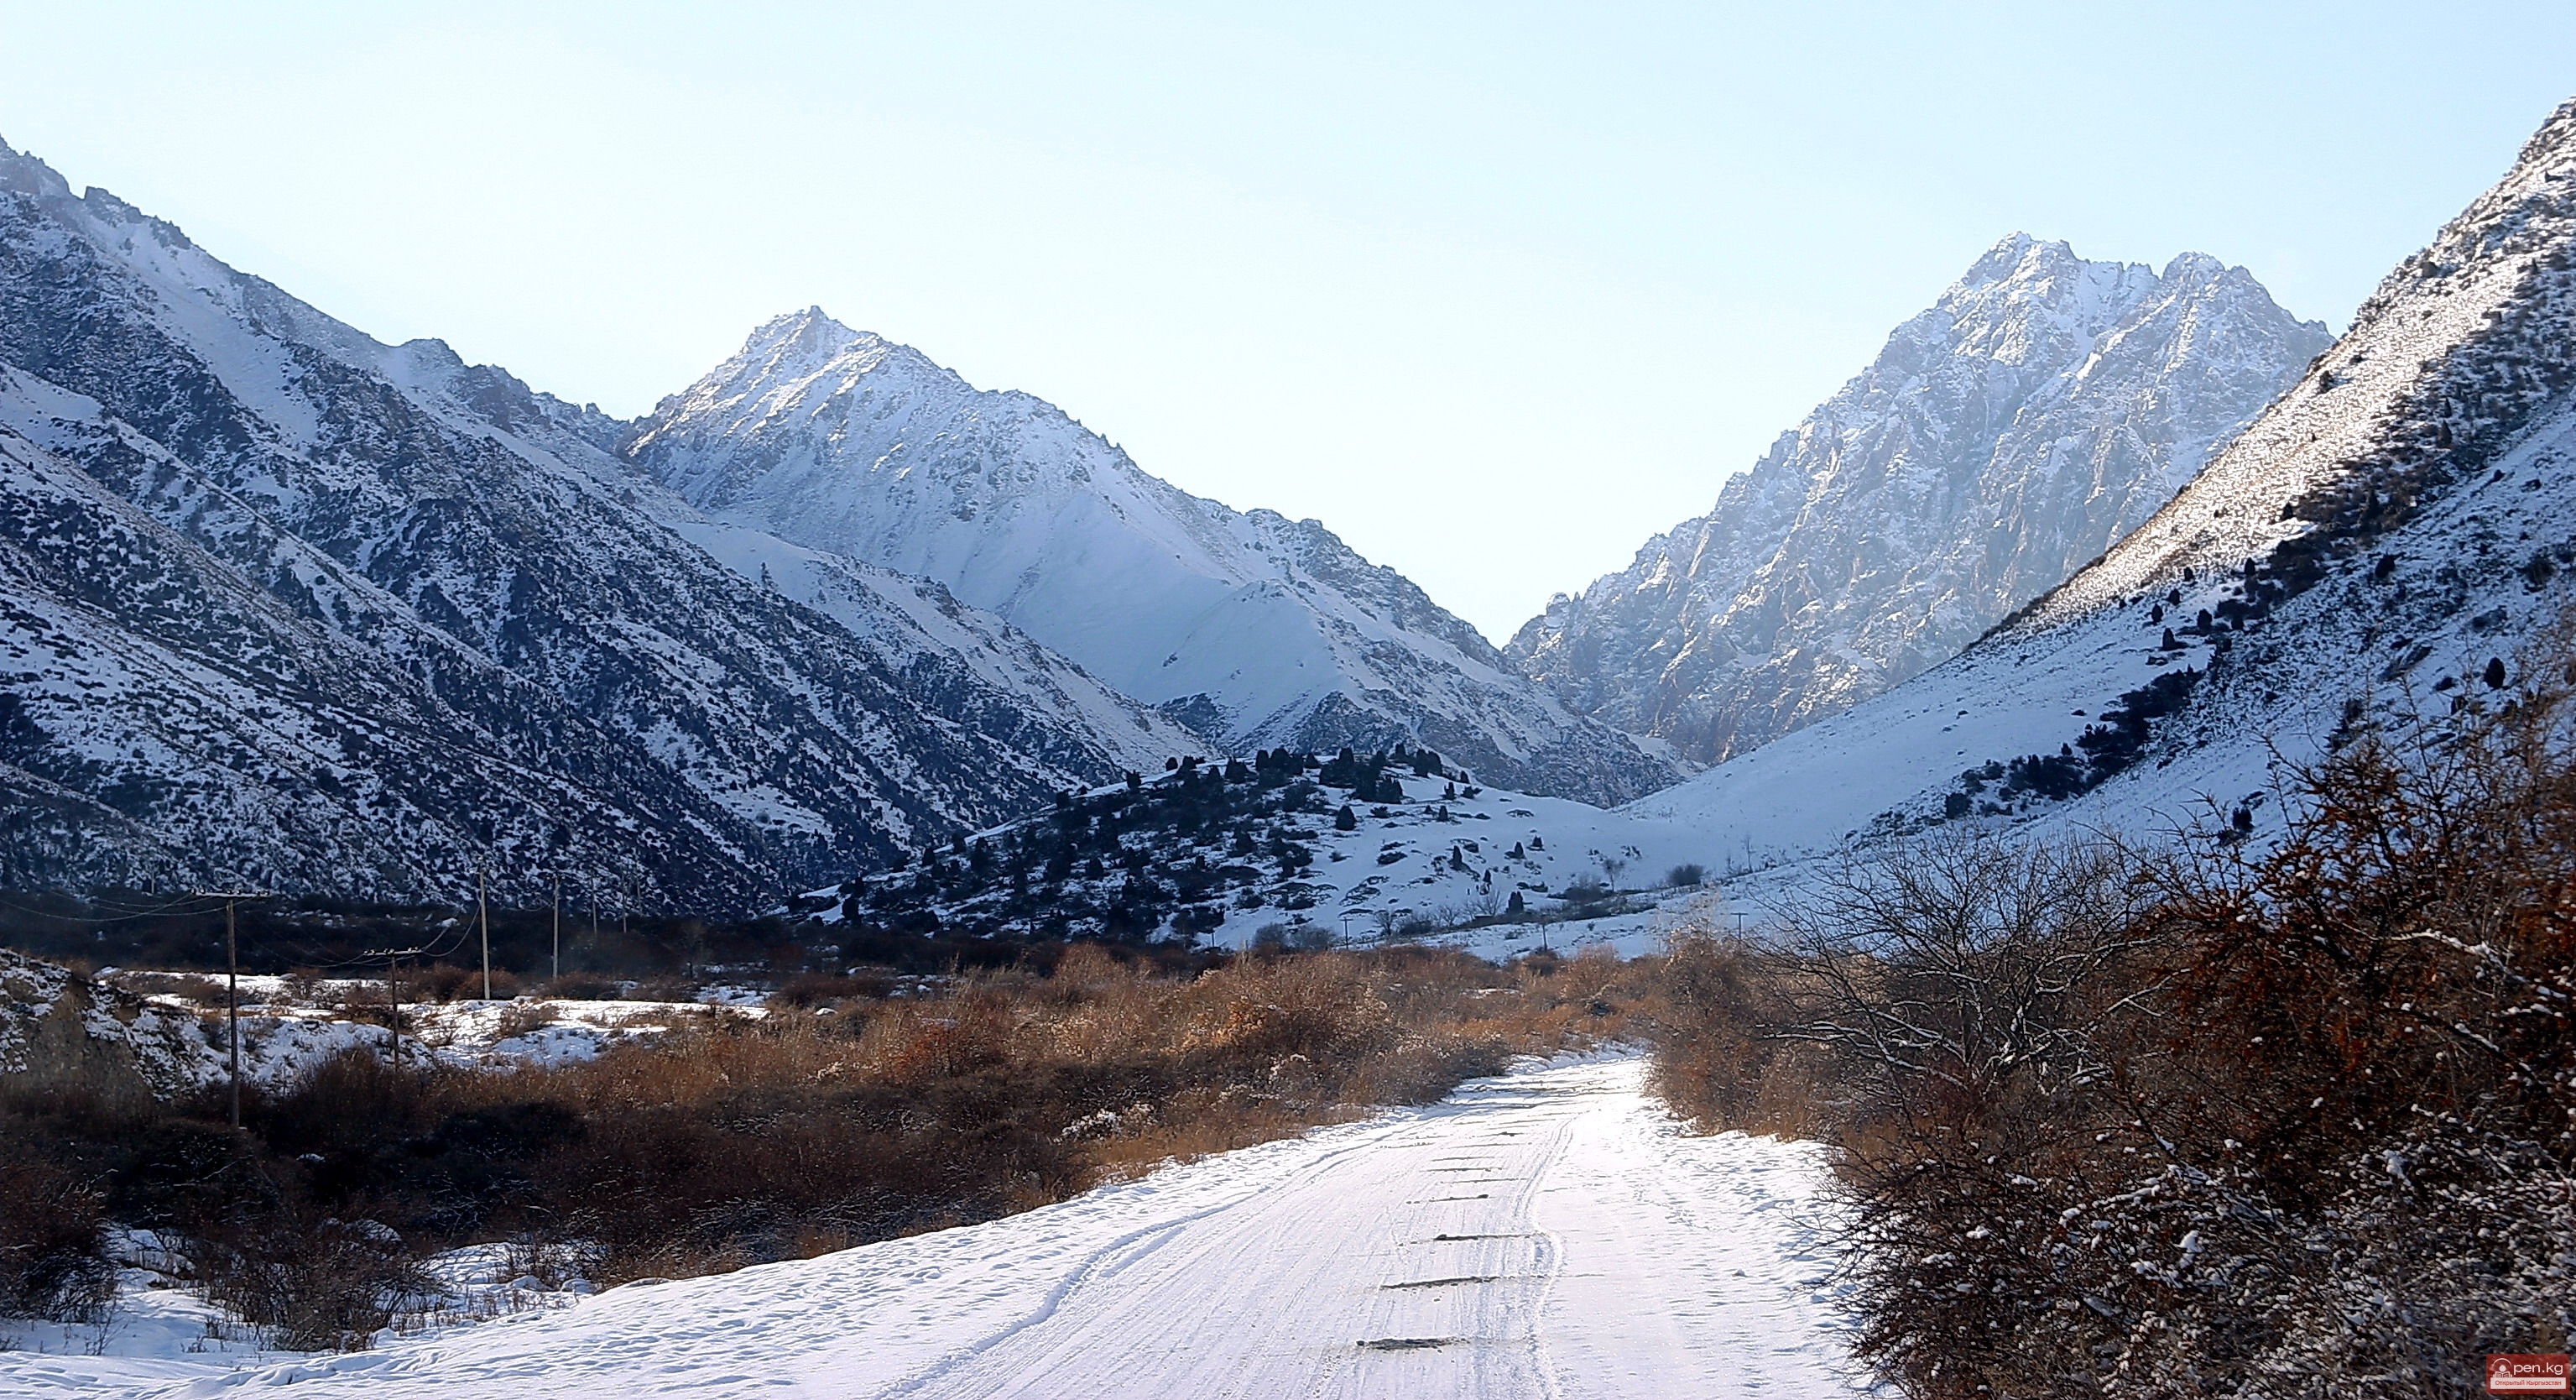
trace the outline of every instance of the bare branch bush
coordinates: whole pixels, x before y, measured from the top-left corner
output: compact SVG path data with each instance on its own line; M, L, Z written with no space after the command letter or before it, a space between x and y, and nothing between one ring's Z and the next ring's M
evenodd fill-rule
M100 1321L114 1296L115 1270L106 1253L104 1193L76 1173L0 1141L0 1316L83 1323Z
M1709 1126L1808 1130L1841 1146L1838 1184L1852 1224L1847 1266L1866 1315L1859 1350L1912 1396L2429 1396L2468 1393L2488 1352L2566 1349L2576 1267L2576 769L2569 743L2576 650L2562 641L2526 659L2519 688L2430 717L2391 715L2293 777L2283 831L2267 845L2215 820L2164 849L2011 844L1990 835L1938 838L1838 872L1814 899L1775 913L1783 936L1760 945L1700 937L1676 941L1656 1070L1667 1097Z

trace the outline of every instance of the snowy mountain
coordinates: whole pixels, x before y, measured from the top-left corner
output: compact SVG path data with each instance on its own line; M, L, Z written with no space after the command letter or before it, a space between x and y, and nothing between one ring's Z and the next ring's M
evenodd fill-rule
M454 898L482 860L531 891L543 866L644 899L720 908L815 883L952 830L979 827L1204 741L937 587L718 525L625 470L610 451L625 425L540 394L431 340L387 347L202 252L175 228L96 188L80 199L43 163L0 147L0 702L0 882L23 885L227 880L379 898Z
M739 353L651 414L626 448L631 461L716 519L945 584L968 603L994 611L1126 694L1159 706L1242 753L1269 746L1314 751L1426 743L1487 781L1596 803L1624 801L1674 780L1677 771L1607 726L1573 716L1518 674L1482 637L1393 570L1369 564L1320 524L1198 499L1146 473L1117 448L1049 404L1026 394L980 391L914 350L847 328L812 310L762 325Z
M1723 489L1714 511L1649 541L1628 569L1554 601L1511 640L1506 655L1574 711L1668 741L1691 760L1717 763L1847 707L1949 658L2012 609L2059 582L2145 520L2329 342L2324 326L2294 320L2244 271L2199 254L2179 255L2164 268L2078 259L2066 244L2013 235L1989 250L1932 307L1895 330L1878 359Z
M1634 815L1678 820L1787 864L1846 844L1962 818L2038 828L2152 833L2203 817L2270 831L2278 761L2311 759L2366 726L2439 726L2519 678L2525 648L2566 613L2576 539L2576 101L2553 114L2509 174L2384 280L2344 336L2166 506L2086 568L1947 665L1635 805Z

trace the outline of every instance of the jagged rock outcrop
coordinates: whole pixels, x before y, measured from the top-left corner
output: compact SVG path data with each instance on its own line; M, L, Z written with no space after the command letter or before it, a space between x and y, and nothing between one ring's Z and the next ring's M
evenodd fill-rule
M1628 569L1554 602L1511 640L1508 656L1574 710L1671 743L1691 760L1719 762L1856 703L1945 660L2016 607L2055 585L2146 519L2329 342L2324 327L2290 317L2245 270L2186 253L2164 268L2083 260L2063 244L2014 235L1987 252L1928 310L1897 329L1876 361L1724 488L1714 511L1649 541Z
M153 1099L166 1099L211 1080L222 1072L222 1063L192 1013L141 998L72 968L0 948L0 1073L22 1100L60 1093L85 1106L132 1108Z

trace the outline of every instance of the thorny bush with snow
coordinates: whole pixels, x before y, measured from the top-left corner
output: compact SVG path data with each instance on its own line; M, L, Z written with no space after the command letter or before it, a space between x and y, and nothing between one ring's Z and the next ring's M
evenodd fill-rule
M1767 944L1688 938L1677 949L1657 1071L1670 1099L1711 1126L1814 1132L1840 1143L1854 1277L1868 1316L1860 1350L1914 1396L2453 1396L2476 1390L2487 1353L2567 1350L2576 1293L2576 797L2569 648L2532 660L2511 699L2429 718L2391 714L2297 776L2289 828L2263 847L2214 821L2169 849L2015 845L1993 836L1952 836L1846 872Z

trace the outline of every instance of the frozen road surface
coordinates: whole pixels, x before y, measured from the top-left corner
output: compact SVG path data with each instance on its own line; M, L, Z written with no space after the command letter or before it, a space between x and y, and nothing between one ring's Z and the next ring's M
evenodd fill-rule
M227 1371L136 1359L128 1393L177 1397L284 1391L293 1399L466 1400L470 1397L743 1396L1217 1400L1222 1397L1799 1397L1849 1394L1842 1315L1810 1209L1823 1172L1816 1148L1764 1139L1683 1136L1641 1088L1642 1062L1622 1057L1534 1068L1468 1084L1446 1101L1190 1164L1012 1218L714 1278L618 1288L563 1311L530 1314L354 1354Z

